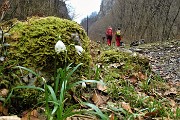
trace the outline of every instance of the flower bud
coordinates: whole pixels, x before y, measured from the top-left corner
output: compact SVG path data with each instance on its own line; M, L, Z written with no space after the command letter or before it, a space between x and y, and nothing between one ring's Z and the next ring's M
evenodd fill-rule
M75 48L78 54L81 55L83 50L83 48L81 46L75 45Z
M82 84L82 88L86 88L86 83L84 81Z

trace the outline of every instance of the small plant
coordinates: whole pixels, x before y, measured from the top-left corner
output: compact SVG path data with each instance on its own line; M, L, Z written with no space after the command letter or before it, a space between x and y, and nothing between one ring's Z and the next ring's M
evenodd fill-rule
M34 89L39 90L45 93L45 98L41 103L45 104L45 114L47 115L47 119L50 120L58 119L59 120L64 120L68 117L72 116L76 114L81 114L85 113L92 114L92 113L98 115L104 120L108 120L108 117L102 113L100 109L94 105L90 103L81 102L80 104L82 104L90 107L97 112L81 110L73 111L77 106L77 105L68 106L68 108L65 108L65 104L66 100L65 96L68 90L80 84L87 82L97 83L104 84L100 81L92 80L83 80L76 82L72 84L69 84L70 80L70 78L72 75L82 63L81 63L74 67L71 67L72 63L71 64L64 68L60 68L54 71L56 72L55 74L54 89L52 86L47 84L46 80L38 74L33 71L32 70L25 67L19 66L18 66L14 68L19 68L27 71L33 74L37 77L41 78L41 80L43 83L43 87L29 86L18 86L12 89L12 90L7 98L5 103L9 100L12 95L14 90L17 89L23 88L26 89ZM66 50L66 48L62 41L58 41L56 45L55 46L55 50L57 53L58 54L61 52ZM76 49L79 55L81 54L83 50L82 47L77 47ZM96 71L98 77L98 68ZM55 63L55 68L57 67ZM65 60L66 62L66 57Z
M12 90L7 99L5 103L9 100L12 95L14 90L17 89L23 88L34 89L39 90L45 93L45 104L47 119L50 120L56 119L61 120L67 119L66 118L76 114L88 113L96 113L94 112L90 111L86 112L85 110L75 111L71 111L78 105L73 105L65 109L64 105L66 100L65 97L66 92L73 87L84 82L88 82L99 83L104 84L100 81L92 80L85 80L79 81L73 84L69 85L68 86L69 79L71 76L77 69L81 64L79 64L71 70L70 69L70 65L63 69L60 68L58 71L57 76L55 81L55 85L54 89L49 85L47 84L45 79L42 76L41 79L44 83L44 87L43 88L34 86L18 86L12 89ZM88 103L83 102L80 104L86 105L90 107L95 110L97 115L98 115L104 120L106 120L103 118L109 118L101 112L99 108L98 109L95 105ZM28 68L27 68L19 66L16 67L29 71L38 77L40 76ZM60 87L60 91L58 91L59 89ZM43 101L42 102L43 104Z

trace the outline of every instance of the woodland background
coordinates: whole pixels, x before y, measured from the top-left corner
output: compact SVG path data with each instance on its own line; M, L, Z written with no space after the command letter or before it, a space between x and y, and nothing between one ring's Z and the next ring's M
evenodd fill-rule
M178 0L102 0L102 3L100 9L100 11L96 16L94 12L90 17L89 15L89 34L90 38L96 41L101 40L104 35L105 37L105 31L108 26L112 26L114 30L118 27L120 27L122 31L123 37L123 41L131 42L135 40L143 39L147 42L160 41L162 41L170 39L176 39L180 38L180 1ZM87 18L86 18L82 21L82 25L86 28L86 22ZM106 9L107 5L112 5L107 7Z
M88 33L91 40L96 41L102 41L102 38L105 37L105 31L108 26L112 26L114 30L120 27L122 32L124 42L131 42L136 40L143 39L147 42L160 41L171 39L180 39L180 0L102 0L99 13L93 12L88 18L88 23L86 18L84 18L81 23L81 24ZM19 20L24 20L28 17L33 16L49 16L51 15L61 17L61 18L72 19L77 16L75 15L74 11L71 6L66 5L66 0L0 0L0 5L5 1L9 1L10 7L5 15L4 20L8 20L14 18L21 19Z

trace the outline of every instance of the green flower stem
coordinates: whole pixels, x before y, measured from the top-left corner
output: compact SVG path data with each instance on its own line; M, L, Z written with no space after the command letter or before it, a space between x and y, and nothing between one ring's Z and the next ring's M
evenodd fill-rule
M51 115L50 114L49 103L48 105L49 99L49 95L47 85L45 82L45 99L46 103L45 101L46 106L46 110L47 118L49 120Z
M56 79L57 71L57 54L55 54L54 69L54 79Z

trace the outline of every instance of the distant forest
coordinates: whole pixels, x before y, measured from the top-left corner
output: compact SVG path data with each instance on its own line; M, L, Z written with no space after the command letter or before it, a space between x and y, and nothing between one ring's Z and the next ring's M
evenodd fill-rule
M28 17L33 16L41 16L39 17L48 16L55 16L63 18L65 18L69 19L68 11L65 3L64 0L0 0L0 7L1 5L0 15L4 14L3 19L4 20L8 20L14 18L16 18L20 20L24 20Z
M124 42L129 42L140 39L145 39L146 42L161 41L167 40L170 39L179 39L180 37L180 0L116 0L115 3L112 8L111 11L104 16L100 18L98 17L98 13L97 15L93 14L89 17L88 22L89 20L89 35L92 40L97 41L102 40L102 37L105 36L105 32L106 28L110 25L112 26L114 30L120 27L122 32ZM86 23L85 25L87 19L84 19L81 24L83 25L85 29L87 28Z
M99 13L93 12L88 18L84 18L81 23L85 30L88 28L88 34L91 40L98 41L102 40L105 35L105 30L109 25L113 27L113 31L120 27L122 32L123 38L124 41L129 42L136 40L143 39L148 42L158 41L162 41L170 39L180 39L180 0L114 0L115 2L112 7L112 9L102 16L99 15ZM1 8L0 15L2 20L8 20L13 18L17 18L23 20L31 16L55 16L68 19L71 19L71 16L69 15L69 11L65 2L67 0L0 0L0 4ZM88 19L88 24L86 23Z

